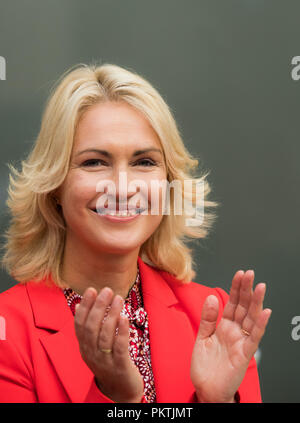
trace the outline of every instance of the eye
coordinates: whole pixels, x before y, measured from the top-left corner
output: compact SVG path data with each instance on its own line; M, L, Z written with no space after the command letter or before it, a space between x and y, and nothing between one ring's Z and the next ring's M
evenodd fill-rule
M99 163L106 165L104 164L107 164L103 161L99 159L91 159L84 161L82 164L82 166L89 167L94 167Z
M136 164L139 165L148 167L149 166L155 166L157 164L154 160L150 159L141 159L137 161Z

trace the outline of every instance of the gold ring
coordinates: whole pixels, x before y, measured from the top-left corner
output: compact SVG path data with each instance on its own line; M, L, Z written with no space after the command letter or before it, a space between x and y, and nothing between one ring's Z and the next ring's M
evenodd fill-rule
M112 349L100 349L101 352L107 353L111 353L112 351Z
M241 330L246 336L250 336L250 334L247 330L241 329Z

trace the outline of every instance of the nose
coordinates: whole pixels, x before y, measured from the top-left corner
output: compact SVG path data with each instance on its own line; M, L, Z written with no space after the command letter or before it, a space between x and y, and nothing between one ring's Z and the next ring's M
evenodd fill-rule
M114 180L116 188L115 196L116 206L116 210L121 211L127 210L128 204L130 200L136 193L136 189L132 189L132 179L130 179L130 176L127 171L121 170L120 171L116 173L116 176Z
M115 208L116 211L125 211L129 208L133 207L137 207L147 208L147 200L148 192L146 183L141 187L143 181L137 180L132 178L128 179L128 173L125 171L121 171L115 172L112 179L99 181L96 188L97 192L102 192L105 197L101 199L101 204L104 205L104 199L106 204L108 204L108 208ZM133 197L137 195L134 199Z

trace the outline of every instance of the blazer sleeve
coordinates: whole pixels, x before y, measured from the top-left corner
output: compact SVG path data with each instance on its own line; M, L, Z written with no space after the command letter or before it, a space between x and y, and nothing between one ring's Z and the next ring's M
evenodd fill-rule
M37 397L30 373L23 359L16 346L11 340L0 340L0 403L38 403L39 401ZM93 380L89 391L83 403L115 403L114 401L103 394L97 386L95 380ZM141 403L148 403L144 395L141 400Z
M255 357L253 356L249 364L248 368L246 372L243 380L240 386L236 395L236 401L243 403L260 403L262 402L259 379ZM228 294L224 290L220 288L215 288L220 297L223 304L223 309L229 298Z
M87 403L115 403L115 402L101 392L97 386L94 378L91 385L90 389L86 397L84 402ZM141 403L147 403L147 401L144 395L143 396L140 402Z

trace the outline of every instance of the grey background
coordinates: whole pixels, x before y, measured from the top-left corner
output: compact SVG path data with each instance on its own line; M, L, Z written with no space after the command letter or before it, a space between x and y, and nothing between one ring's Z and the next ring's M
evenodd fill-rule
M267 282L266 306L274 311L260 348L261 356L259 367L263 400L267 402L300 402L299 359L300 343L291 339L292 317L300 314L298 267L299 237L299 132L299 106L300 82L291 78L291 58L300 54L299 1L253 0L150 0L85 0L18 0L0 0L0 53L7 61L7 80L0 82L0 124L1 132L0 155L0 229L2 234L8 223L6 202L8 181L7 163L19 164L26 156L38 132L43 108L51 86L64 71L74 64L96 61L107 62L134 69L145 77L158 89L172 109L188 149L201 160L204 168L211 170L209 180L213 188L211 198L222 203L218 211L218 219L208 239L194 244L197 273L195 281L229 290L233 274L239 269L255 269L255 282ZM0 291L4 290L16 283L2 271Z

